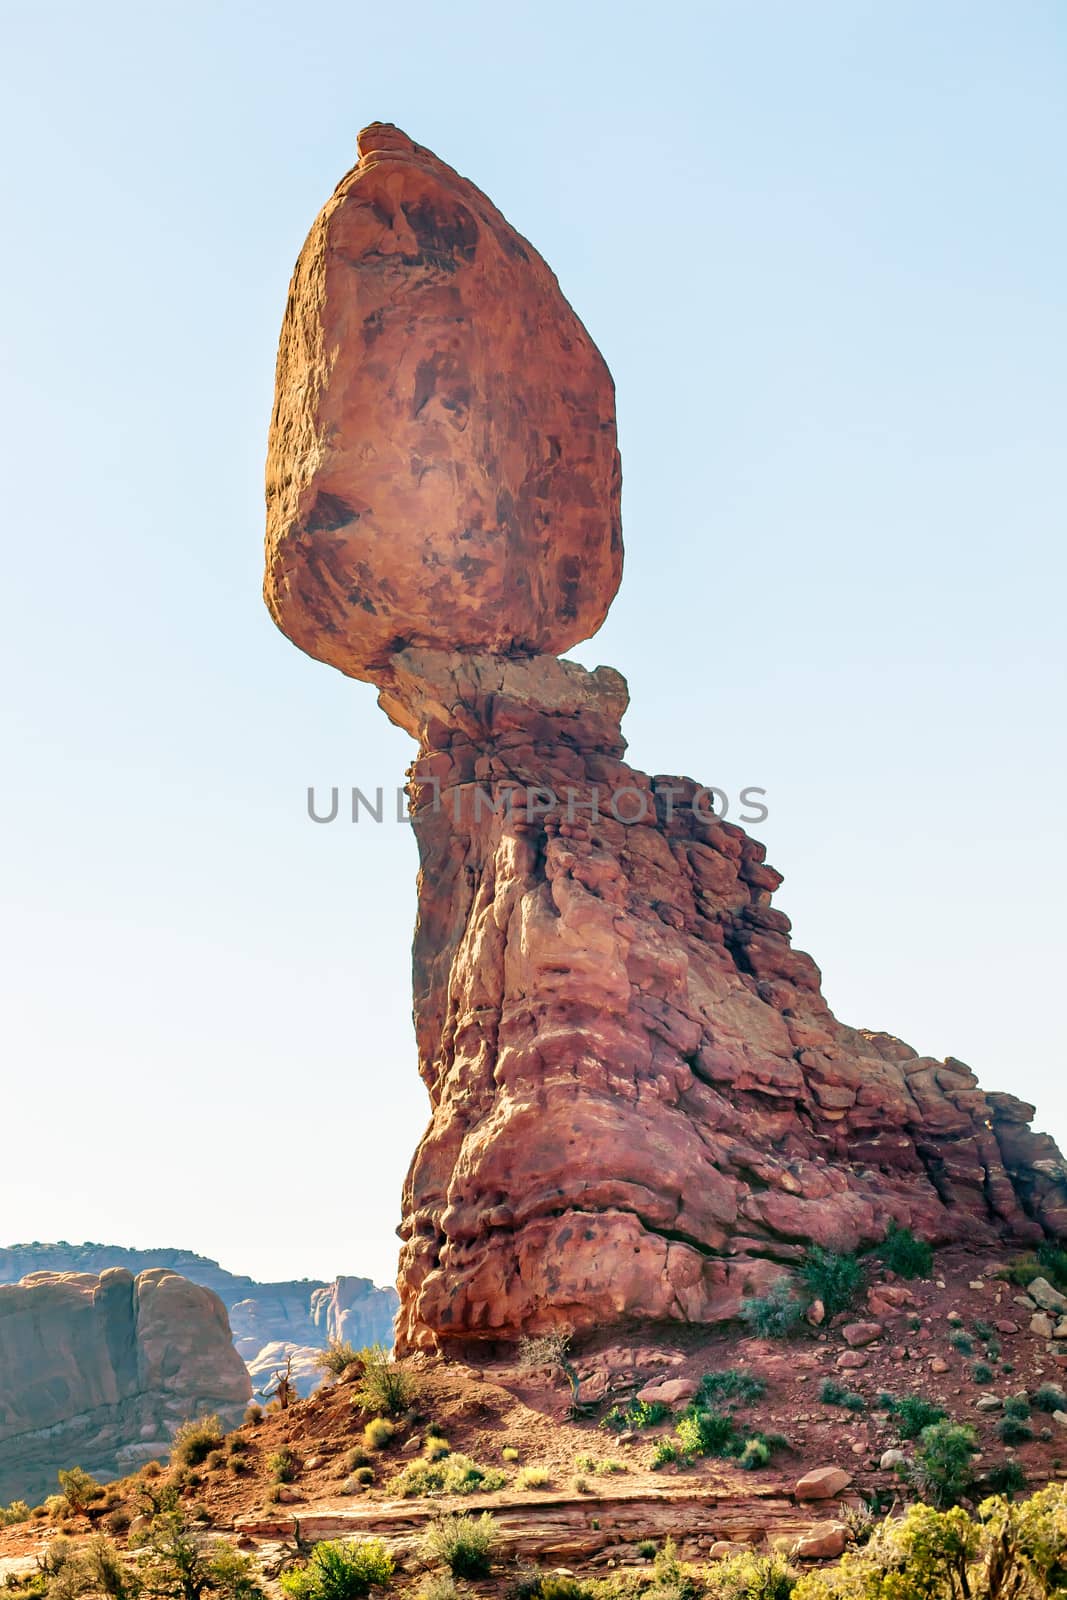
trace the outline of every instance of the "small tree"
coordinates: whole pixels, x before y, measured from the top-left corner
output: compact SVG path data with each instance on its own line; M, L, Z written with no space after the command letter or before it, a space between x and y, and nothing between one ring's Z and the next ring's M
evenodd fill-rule
M519 1358L522 1365L529 1368L544 1366L556 1367L566 1376L571 1391L570 1414L572 1418L578 1418L595 1410L595 1405L583 1402L580 1397L580 1378L569 1356L572 1336L569 1330L557 1329L540 1335L521 1337L519 1343Z
M84 1512L92 1501L100 1497L102 1492L101 1487L91 1475L79 1466L75 1466L69 1469L59 1471L58 1478L60 1489L71 1511L75 1513Z
M359 1361L359 1353L350 1342L332 1338L324 1349L317 1352L314 1358L314 1364L319 1371L339 1377L347 1368Z
M363 1364L363 1372L356 1388L354 1397L357 1404L376 1415L400 1415L410 1406L416 1395L416 1386L409 1372L399 1363L392 1360L388 1351L381 1344L362 1349L355 1357Z

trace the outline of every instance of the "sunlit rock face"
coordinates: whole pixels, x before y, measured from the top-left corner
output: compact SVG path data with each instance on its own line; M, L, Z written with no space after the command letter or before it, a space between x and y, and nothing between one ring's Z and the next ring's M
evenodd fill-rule
M355 677L371 678L407 645L501 652L560 652L593 634L602 622L621 578L620 472L611 373L544 261L474 185L394 127L376 123L359 135L360 158L319 214L296 264L282 331L268 455L266 601L276 622L301 649Z

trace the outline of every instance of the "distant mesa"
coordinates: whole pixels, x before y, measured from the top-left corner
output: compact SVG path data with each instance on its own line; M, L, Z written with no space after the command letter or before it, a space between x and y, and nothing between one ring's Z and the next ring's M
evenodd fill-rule
M398 1297L393 1287L378 1287L368 1278L344 1275L329 1281L312 1279L264 1282L226 1271L215 1261L183 1249L165 1248L139 1250L112 1244L35 1243L0 1248L0 1284L14 1284L33 1272L98 1274L119 1267L134 1275L161 1267L213 1291L227 1308L234 1344L258 1386L265 1365L263 1350L295 1352L294 1371L298 1393L308 1393L319 1375L311 1359L333 1339L347 1340L357 1347L369 1344L391 1345Z
M145 1460L167 1454L174 1431L185 1418L214 1413L227 1427L238 1424L251 1395L250 1375L232 1345L225 1308L216 1294L161 1267L134 1276L119 1267L99 1273L36 1272L17 1285L0 1286L0 1504L18 1497L34 1504L56 1489L57 1471L78 1464L102 1481L136 1470Z

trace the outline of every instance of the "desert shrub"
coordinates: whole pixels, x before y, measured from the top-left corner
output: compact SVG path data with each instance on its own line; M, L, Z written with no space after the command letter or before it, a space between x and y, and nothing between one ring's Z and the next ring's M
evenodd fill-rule
M344 1472L354 1471L358 1468L372 1465L372 1457L364 1447L355 1447L347 1452L343 1459Z
M687 1411L678 1421L675 1432L682 1449L689 1455L700 1455L731 1456L739 1454L743 1441L736 1423L729 1414L693 1408Z
M635 1548L635 1552L638 1557L647 1560L652 1560L655 1556L657 1552L657 1546L655 1540L651 1539L643 1539L636 1544Z
M571 1480L571 1486L573 1491L577 1494L585 1494L591 1492L591 1486L587 1477L580 1473L576 1473Z
M295 1479L298 1469L297 1457L287 1448L283 1448L269 1455L266 1461L267 1469L273 1481L278 1484L289 1484Z
M551 1475L548 1469L535 1465L529 1465L520 1469L515 1479L515 1487L519 1489L542 1489L551 1486Z
M771 1458L771 1449L764 1440L758 1437L752 1437L746 1441L739 1458L739 1465L746 1470L756 1470L768 1465Z
M900 1471L923 1500L940 1509L954 1506L968 1491L973 1481L973 1456L977 1449L975 1431L969 1426L943 1421L927 1426L921 1431L914 1457Z
M613 1406L601 1422L600 1426L619 1432L630 1429L643 1429L658 1425L671 1417L670 1407L662 1401L648 1402L637 1400L627 1407Z
M504 1446L501 1451L501 1456L504 1461L511 1462L519 1461L520 1453L518 1449L512 1446Z
M909 1279L930 1277L933 1265L933 1251L929 1244L916 1238L909 1227L899 1227L894 1221L877 1250L886 1268L903 1278Z
M384 1417L376 1417L368 1422L363 1431L363 1441L368 1450L379 1451L387 1447L393 1440L396 1430L394 1424Z
M5 1527L17 1524L29 1519L31 1515L30 1509L24 1500L13 1500L8 1506L0 1506L0 1527Z
M188 1468L194 1468L202 1464L210 1454L221 1445L224 1435L219 1419L215 1414L198 1419L186 1421L178 1429L172 1442L171 1459L172 1466Z
M822 1403L859 1412L866 1409L866 1402L863 1396L853 1391L831 1378L825 1378L820 1387L819 1398Z
M970 1373L971 1380L976 1384L983 1385L992 1382L994 1375L993 1369L987 1363L979 1361L972 1366Z
M657 1552L653 1561L652 1572L654 1586L652 1594L676 1596L680 1600L693 1600L702 1590L693 1568L679 1559L674 1539L669 1536Z
M228 1458L226 1452L219 1449L210 1452L205 1459L204 1465L208 1471L217 1471L225 1467Z
M664 1437L658 1440L655 1446L651 1462L651 1470L657 1470L663 1466L676 1463L683 1458L677 1446L670 1438Z
M614 1458L603 1458L595 1462L594 1469L597 1476L607 1476L626 1473L628 1469L624 1463Z
M949 1337L949 1345L958 1352L965 1355L973 1355L974 1347L972 1338L962 1329L956 1329Z
M849 1308L853 1303L863 1283L863 1267L855 1255L840 1253L815 1245L807 1251L799 1269L800 1278L812 1296L823 1303L827 1317L831 1317Z
M1033 1408L1045 1413L1050 1413L1060 1410L1067 1412L1067 1394L1060 1385L1049 1382L1045 1382L1040 1385L1032 1397Z
M472 1579L486 1576L490 1571L493 1550L498 1536L496 1519L487 1511L477 1518L467 1514L452 1514L435 1518L428 1526L422 1540L422 1551L430 1562L446 1566L454 1577Z
M1017 1461L1005 1460L986 1471L982 1478L982 1486L992 1494L1013 1498L1014 1494L1025 1487L1027 1481L1025 1471Z
M758 1402L764 1395L766 1388L765 1379L738 1367L704 1374L693 1404L711 1409L714 1402L728 1401L738 1405L749 1405Z
M154 1515L147 1530L133 1537L130 1542L138 1551L137 1581L148 1596L163 1596L170 1600L202 1600L205 1595L217 1595L223 1600L264 1600L252 1561L225 1541L217 1539L204 1546L201 1538L192 1532L182 1510L172 1509Z
M110 1511L104 1520L104 1526L111 1535L120 1536L128 1532L132 1519L132 1514L126 1507L119 1505Z
M434 1436L427 1439L424 1446L424 1459L432 1462L438 1460L451 1453L451 1448L447 1440L438 1436Z
M264 1413L262 1407L255 1403L251 1403L246 1410L244 1420L246 1424L254 1426L258 1425L262 1422Z
M1067 1250L1051 1241L1045 1241L1037 1248L1037 1259L1042 1273L1060 1292L1067 1292Z
M788 1338L799 1330L804 1320L804 1306L794 1293L789 1277L783 1276L773 1283L765 1296L744 1299L741 1304L741 1316L759 1338Z
M983 1319L979 1318L974 1318L973 1323L974 1334L984 1343L987 1343L993 1339L995 1330L991 1324Z
M507 1481L504 1473L498 1469L480 1466L462 1453L454 1452L436 1462L420 1460L410 1462L393 1482L393 1488L404 1497L427 1496L442 1494L467 1494L483 1491L487 1492L503 1487Z
M1031 1441L1034 1437L1034 1431L1029 1423L1014 1415L1004 1415L996 1424L994 1430L1001 1442L1008 1446L1013 1446Z
M363 1371L354 1392L355 1403L377 1416L399 1416L409 1407L416 1396L416 1386L411 1374L402 1364L392 1361L383 1346L375 1345L361 1350L353 1357L363 1362Z
M1005 1416L1019 1420L1025 1420L1029 1418L1031 1413L1029 1400L1024 1393L1004 1397L1003 1406L1003 1412Z
M92 1502L101 1498L104 1492L102 1487L93 1477L78 1465L58 1472L58 1479L62 1496L68 1509L74 1513L84 1512Z
M537 1592L539 1600L587 1600L588 1592L581 1582L569 1574L560 1572L546 1572L541 1575Z
M393 1558L380 1539L326 1541L316 1544L305 1566L290 1568L281 1574L280 1583L284 1591L296 1600L361 1600L373 1586L388 1586L394 1570Z
M139 1471L142 1478L153 1478L161 1475L163 1470L160 1461L155 1459L147 1460Z
M460 1600L460 1592L450 1574L435 1573L427 1575L417 1592L416 1600Z
M715 1563L705 1571L705 1590L708 1600L790 1600L799 1576L779 1554L759 1555L752 1553L742 1553Z
M879 1404L893 1416L899 1438L904 1441L918 1437L924 1428L940 1423L948 1416L943 1408L915 1394L896 1398L884 1392L878 1396Z
M315 1353L314 1362L315 1367L324 1373L338 1377L349 1367L360 1359L359 1353L350 1342L334 1338L330 1339L326 1347Z

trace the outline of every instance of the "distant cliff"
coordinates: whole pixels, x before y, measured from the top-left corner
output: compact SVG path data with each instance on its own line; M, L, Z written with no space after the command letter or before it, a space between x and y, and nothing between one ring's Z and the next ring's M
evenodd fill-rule
M343 1275L330 1282L307 1279L265 1283L225 1270L214 1260L177 1248L134 1249L105 1243L33 1242L0 1249L0 1284L14 1284L31 1273L101 1273L118 1267L133 1274L163 1268L215 1292L227 1307L235 1346L255 1377L257 1388L269 1378L269 1367L283 1364L288 1350L322 1349L332 1338L347 1339L358 1347L372 1342L391 1346L398 1296L392 1287L378 1287L370 1279ZM311 1363L305 1358L297 1388L306 1393L311 1384Z
M129 1271L114 1268L99 1274L37 1272L18 1285L0 1286L0 1503L18 1497L33 1503L57 1488L57 1471L78 1464L103 1481L133 1470L149 1457L167 1455L173 1430L186 1418L214 1412L229 1427L239 1422L252 1390L247 1370L233 1346L225 1307L214 1292L160 1267L133 1277Z

